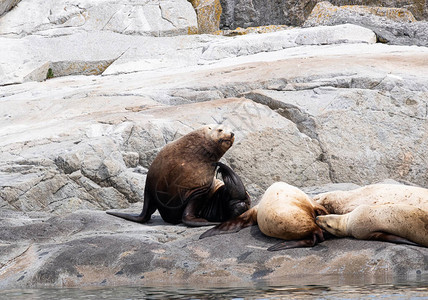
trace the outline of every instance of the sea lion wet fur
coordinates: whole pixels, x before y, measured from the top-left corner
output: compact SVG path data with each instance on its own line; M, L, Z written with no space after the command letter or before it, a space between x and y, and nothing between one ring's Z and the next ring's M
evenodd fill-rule
M265 235L282 239L287 241L273 246L268 249L272 251L298 247L313 246L318 242L324 240L323 233L315 222L315 216L328 213L322 206L314 202L302 190L283 182L276 182L267 189L264 194L258 205L255 206L235 219L227 221L209 230L202 235L201 238L224 233L235 232L245 227L256 224Z
M148 171L144 193L144 206L140 215L134 215L117 212L106 212L109 214L133 221L143 223L147 222L153 213L158 209L162 218L167 222L177 224L182 222L190 226L202 226L214 224L236 216L247 210L250 205L249 197L238 176L228 167L218 162L227 150L233 145L235 134L222 125L207 125L195 130L168 144L157 154ZM217 166L224 177L238 178L233 180L228 180L226 185L219 185L215 178L215 170ZM231 182L238 182L234 187ZM233 200L231 196L240 198Z
M412 205L400 204L386 204L382 205L361 205L350 212L342 215L337 215L333 214L329 215L317 216L316 223L322 228L332 234L339 237L353 237L357 239L372 240L379 240L397 243L411 244L412 245L416 244L428 247L428 212Z
M365 204L369 205L392 204L405 204L414 206L428 211L428 189L413 186L396 184L374 184L348 191L335 191L319 194L312 199L323 206L328 210L330 214L344 214L350 212L360 205Z

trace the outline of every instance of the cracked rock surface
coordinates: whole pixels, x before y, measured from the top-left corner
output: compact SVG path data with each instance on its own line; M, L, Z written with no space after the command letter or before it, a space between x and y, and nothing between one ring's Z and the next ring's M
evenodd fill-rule
M186 1L143 1L139 7L133 2L108 6L102 26L89 29L93 15L103 8L84 1L69 7L60 1L53 4L52 12L39 10L30 21L9 28L3 25L31 5L41 5L40 1L22 1L14 9L0 17L2 54L0 62L0 288L49 286L124 285L159 283L226 282L244 282L282 278L289 283L314 284L311 276L337 276L343 284L349 278L370 282L402 276L412 279L427 275L428 249L419 247L346 239L330 240L308 249L296 249L272 253L265 250L279 241L265 236L254 226L238 233L199 240L199 235L207 229L168 225L156 214L148 224L136 224L104 214L106 209L119 209L139 213L142 207L145 178L151 162L163 146L203 124L222 123L232 127L236 135L235 143L222 159L241 176L255 204L269 185L280 180L299 187L311 195L338 189L348 189L389 179L397 183L410 183L427 187L428 47L377 44L374 31L354 25L289 29L271 33L232 37L208 35L145 36L128 33L141 27L131 17L126 30L119 26L122 14L140 14L145 5L162 5L163 18L180 23L187 19L170 13L173 5L191 5ZM74 25L86 16L87 20L78 31ZM50 68L54 78L45 79ZM96 74L88 70L100 67ZM106 24L117 24L111 30Z

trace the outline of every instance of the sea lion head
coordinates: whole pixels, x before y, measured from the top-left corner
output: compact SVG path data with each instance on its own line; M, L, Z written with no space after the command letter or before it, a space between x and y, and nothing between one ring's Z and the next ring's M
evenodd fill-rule
M240 215L246 211L250 208L251 204L249 196L248 196L244 199L231 199L227 204L227 211L229 211L229 218L227 219L231 219L236 217Z
M210 125L203 126L203 130L205 137L214 143L222 156L233 144L235 137L234 138L234 133L227 127L223 125L219 124L214 124Z
M316 224L323 229L328 232L338 237L343 237L347 236L346 231L346 227L344 227L344 219L343 215L335 215L331 214L329 215L325 215L317 216L315 219Z

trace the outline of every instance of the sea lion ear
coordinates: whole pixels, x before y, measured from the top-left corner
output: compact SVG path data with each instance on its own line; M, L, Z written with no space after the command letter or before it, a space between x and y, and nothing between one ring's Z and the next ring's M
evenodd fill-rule
M317 216L324 215L328 215L329 213L324 207L320 206L321 207L315 207L314 212L315 210L315 215Z
M220 126L221 128L221 125L216 124L212 123L214 124L208 124L207 123L206 128L211 131L213 130L215 130Z

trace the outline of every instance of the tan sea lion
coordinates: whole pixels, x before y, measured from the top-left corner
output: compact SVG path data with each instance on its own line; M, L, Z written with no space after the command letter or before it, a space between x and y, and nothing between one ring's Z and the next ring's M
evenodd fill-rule
M234 141L234 133L220 125L208 125L189 133L165 146L158 154L148 170L144 193L144 203L142 212L138 215L127 214L118 212L106 212L111 215L137 222L144 223L150 220L152 214L158 209L164 221L174 224L183 223L189 226L201 226L217 224L239 215L250 208L250 199L242 182L237 174L229 167L219 162L224 153L231 147ZM224 184L219 184L215 177L216 166L222 175Z
M327 211L320 205L311 200L302 190L283 182L276 182L267 189L258 204L246 212L236 218L225 222L203 233L200 238L203 238L218 234L236 232L245 227L257 224L261 230L265 235L282 239L287 240L267 249L271 251L300 247L306 247L313 246L318 242L324 240L323 231L315 224L315 217L318 215L327 214Z
M415 206L428 211L428 189L412 186L396 184L374 184L348 191L336 191L319 194L313 198L313 200L325 207L331 214L344 214L350 212L358 206L362 204L372 205L385 204L406 204Z
M351 212L343 215L335 215L335 214L319 216L316 217L316 223L322 228L332 234L339 237L353 237L358 239L371 240L377 240L414 245L416 244L428 247L428 212L414 206L402 204L386 204L382 205L360 205Z

